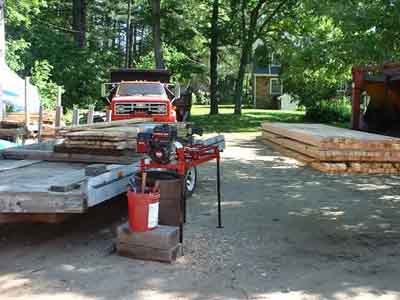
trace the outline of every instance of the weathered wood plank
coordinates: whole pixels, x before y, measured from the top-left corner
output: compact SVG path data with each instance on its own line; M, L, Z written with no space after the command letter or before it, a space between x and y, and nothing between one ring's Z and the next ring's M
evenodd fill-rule
M0 224L3 223L39 223L56 224L61 223L72 217L75 214L55 213L45 213L47 214L39 213L0 213Z
M179 244L175 247L167 250L144 247L137 246L133 247L130 245L123 243L116 243L117 252L119 255L135 259L144 260L156 261L168 263L173 263L182 253L181 249L181 245Z
M59 133L63 134L63 132L70 132L86 130L97 129L107 128L114 127L127 126L133 124L138 124L143 123L150 122L153 120L150 118L136 118L138 119L133 119L117 121L108 122L100 123L96 123L88 125L87 124L83 125L74 126L68 127L63 127L59 129Z
M24 160L39 160L55 162L71 162L94 163L106 163L125 164L129 164L139 160L143 155L139 154L133 154L128 156L124 155L115 156L109 155L92 154L72 153L53 152L52 150L46 150L24 149L12 148L14 149L6 149L1 152L2 156L7 159Z
M373 163L359 163L355 165L352 163L349 164L339 163L315 162L313 162L310 166L317 170L328 173L351 173L374 174L400 174L400 169L393 166L378 166Z
M75 192L66 193L44 192L22 192L0 191L0 212L3 213L82 213L86 211L87 207L85 196L81 193Z
M130 231L128 223L125 223L117 228L117 235L118 243L124 243L133 247L138 246L147 247L157 249L170 249L176 247L179 243L179 227L171 226L167 226L159 225L154 229L149 231L143 232L134 232Z
M0 159L0 173L5 171L18 168L21 168L42 162L39 160L4 160Z
M321 161L343 162L347 161L362 162L360 161L371 162L400 162L400 151L394 150L390 151L377 149L373 150L353 149L340 149L336 150L332 149L328 150L319 148L319 147L307 144L267 132L263 131L262 137L275 143L290 149L315 158Z
M179 227L163 226L159 226L150 231L144 232L131 232L129 229L127 224L122 224L117 230L116 248L119 255L130 257L137 259L158 261L171 263L176 260L177 257L181 255L181 246L179 243Z
M304 155L298 152L285 148L269 140L264 139L260 139L260 142L270 147L274 150L294 159L305 164L307 164L316 161L316 159L306 155Z
M95 141L65 141L63 145L61 145L65 148L81 148L94 150L95 149L102 149L119 150L123 150L127 149L134 150L136 149L136 141L129 142L129 141L116 142L110 143L111 142Z
M266 122L262 124L263 130L288 138L299 141L303 143L320 147L322 149L338 149L337 146L341 149L352 149L369 148L373 150L376 149L385 149L400 150L400 139L374 134L336 127L320 124L305 124L283 123L272 123Z
M25 135L28 133L26 129L24 128L0 128L0 136L3 137L11 137Z
M59 144L61 145L56 145L54 148L54 152L57 153L61 153L69 155L71 154L86 155L100 156L121 157L134 157L138 155L135 150L131 149L109 149L105 148L85 147L85 148L78 146L74 147L70 147L63 144Z

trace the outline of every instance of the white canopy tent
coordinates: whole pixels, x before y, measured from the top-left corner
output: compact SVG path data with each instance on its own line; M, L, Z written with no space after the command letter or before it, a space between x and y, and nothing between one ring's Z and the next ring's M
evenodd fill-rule
M5 58L5 40L4 17L4 1L0 0L0 118L1 120L5 105L10 106L15 111L25 111L25 94L27 94L27 110L30 112L39 112L40 100L37 88L30 84L27 87L27 93L25 93L25 80L21 78L6 65Z
M25 80L20 78L16 73L9 69L7 65L3 64L0 68L0 89L2 90L1 97L1 101L8 106L12 107L13 111L25 111ZM37 88L30 84L26 87L28 88L27 95L28 99L27 104L28 104L27 108L29 112L33 112L37 113L39 111L40 101L39 94Z

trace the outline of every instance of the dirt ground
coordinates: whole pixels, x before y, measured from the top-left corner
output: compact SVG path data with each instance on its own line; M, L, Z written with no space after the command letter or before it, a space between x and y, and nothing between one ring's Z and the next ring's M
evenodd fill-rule
M188 299L192 300L207 299L336 299L372 299L385 300L400 299L399 277L400 273L400 176L360 176L326 175L301 166L295 161L282 156L256 141L256 134L228 134L228 150L224 153L223 170L223 217L224 229L216 229L215 166L211 163L201 168L201 180L197 193L188 201L188 222L185 228L184 256L173 265L133 260L117 256L112 250L115 228L126 219L125 200L120 200L92 209L88 215L77 217L62 225L0 225L0 299L69 299L73 300L90 299Z

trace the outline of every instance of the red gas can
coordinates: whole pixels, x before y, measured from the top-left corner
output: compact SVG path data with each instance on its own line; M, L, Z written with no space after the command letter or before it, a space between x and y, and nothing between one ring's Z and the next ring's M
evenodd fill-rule
M129 226L131 230L135 232L141 232L150 230L158 226L159 202L160 196L160 192L141 193L137 193L132 191L128 191L128 208Z

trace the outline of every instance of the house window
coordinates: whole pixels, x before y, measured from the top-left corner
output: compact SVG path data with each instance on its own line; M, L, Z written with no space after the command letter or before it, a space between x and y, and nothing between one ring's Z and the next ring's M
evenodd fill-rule
M345 94L347 91L347 82L345 81L341 81L339 84L337 92L339 94Z
M270 94L273 95L282 95L283 87L281 80L277 78L271 78L270 81Z

